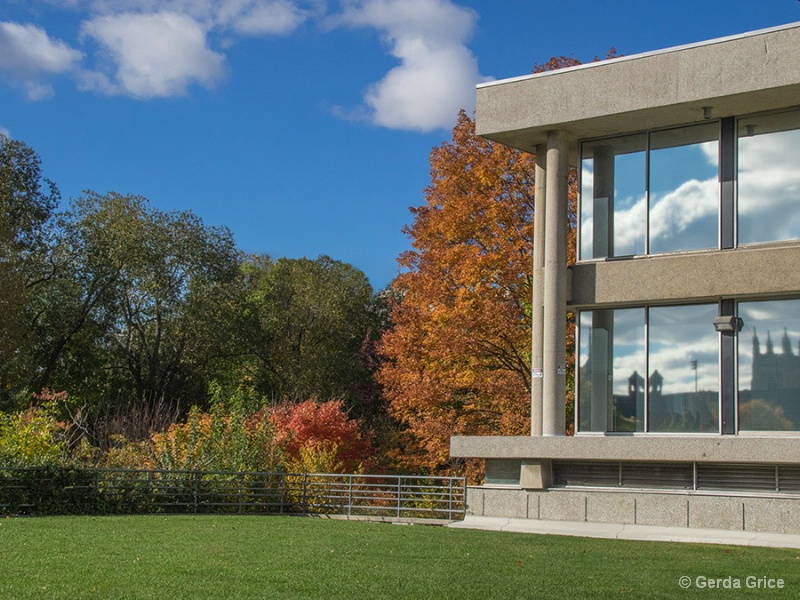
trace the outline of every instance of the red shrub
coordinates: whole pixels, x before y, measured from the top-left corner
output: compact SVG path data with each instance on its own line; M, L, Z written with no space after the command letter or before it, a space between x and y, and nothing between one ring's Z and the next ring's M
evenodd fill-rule
M331 401L320 403L313 400L309 400L296 404L287 403L274 407L270 413L270 421L277 442L285 444L285 450L289 458L300 467L309 464L309 457L317 451L326 455L333 454L334 462L328 462L330 468L339 472L359 472L365 469L372 455L371 432L364 432L356 420L348 418L341 401Z

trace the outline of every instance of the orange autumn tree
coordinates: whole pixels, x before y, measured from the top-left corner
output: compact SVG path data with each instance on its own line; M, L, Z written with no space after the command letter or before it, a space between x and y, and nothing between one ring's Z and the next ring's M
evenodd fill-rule
M403 467L430 472L465 471L465 466L449 459L449 443L451 435L529 435L530 426L530 376L532 261L534 202L534 156L476 137L474 121L461 111L450 141L433 150L430 158L432 183L425 191L425 205L412 209L414 223L404 229L414 246L398 259L405 271L392 283L398 300L392 311L393 328L382 337L383 365L379 374L392 413L404 428L401 448L396 457ZM574 184L570 196L570 230L574 230ZM475 476L479 465L469 464L465 472ZM570 258L574 260L574 235L570 235Z

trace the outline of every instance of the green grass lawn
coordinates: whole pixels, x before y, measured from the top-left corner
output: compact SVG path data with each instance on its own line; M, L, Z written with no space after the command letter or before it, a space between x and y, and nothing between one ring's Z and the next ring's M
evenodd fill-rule
M12 600L58 598L159 599L300 598L385 599L492 599L641 597L800 598L800 550L589 539L334 520L308 518L231 516L137 516L133 517L73 517L0 519L0 598ZM695 589L696 577L739 579L744 590ZM746 588L747 577L783 578L785 588L770 591ZM692 587L685 591L678 585L681 575L692 578Z

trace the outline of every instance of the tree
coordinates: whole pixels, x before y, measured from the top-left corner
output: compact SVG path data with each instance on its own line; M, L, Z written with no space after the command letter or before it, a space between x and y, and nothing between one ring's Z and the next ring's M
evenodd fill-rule
M50 223L60 198L59 192L53 183L42 176L40 157L24 143L0 135L0 280L2 284L0 288L0 393L6 397L15 375L14 364L19 364L21 353L30 337L25 312L29 290L47 279L50 271L47 263Z
M372 375L360 358L363 344L370 331L371 323L372 289L365 275L349 264L322 256L314 260L282 258L274 262L262 257L246 265L248 287L247 300L241 315L240 329L243 344L249 354L247 368L257 390L268 397L298 401L312 397L344 400L349 409L358 410L359 390Z
M207 227L191 212L167 213L152 208L146 199L136 196L88 194L75 202L62 223L62 234L54 251L61 265L58 276L37 299L34 324L38 333L37 364L42 365L36 387L58 387L93 404L116 403L140 405L166 398L187 407L205 398L209 381L213 378L214 359L228 349L230 336L226 308L239 291L241 258L228 229Z
M534 202L534 157L475 136L473 122L462 110L450 141L433 150L430 158L432 183L425 191L426 205L413 209L414 223L405 230L414 248L400 256L400 265L406 269L392 284L402 299L395 304L392 316L393 328L382 337L382 352L386 360L379 375L392 412L405 428L401 460L410 467L436 472L457 466L449 460L450 435L524 435L529 433L531 320L530 312Z
M5 246L19 252L36 252L44 241L47 223L60 202L60 195L54 183L44 178L41 172L41 160L34 150L22 142L0 135L0 229L2 240Z

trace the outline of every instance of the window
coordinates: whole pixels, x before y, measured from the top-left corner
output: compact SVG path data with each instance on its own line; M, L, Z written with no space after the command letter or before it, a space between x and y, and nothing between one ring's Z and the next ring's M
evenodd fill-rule
M734 118L671 129L584 142L582 146L580 210L580 260L718 248L731 248L741 245L800 239L800 109L780 113Z
M739 429L762 431L800 429L800 300L741 302L738 306L738 314L744 323L738 338L738 375Z
M588 259L718 247L719 184L719 123L713 122L687 127L583 143L582 151L580 251L581 259Z
M719 335L713 327L713 320L718 314L718 305L693 305L689 306L659 307L649 309L648 333L649 411L649 430L660 432L719 432Z
M580 312L578 428L579 432L652 432L719 433L719 335L712 325L718 313L718 305L689 305L664 307L609 309Z
M649 253L661 253L718 247L719 185L718 180L719 126L716 122L702 125L652 133L650 137L650 153L648 197Z
M738 239L741 244L800 239L800 155L800 110L786 113L740 119L738 123Z
M646 221L646 134L639 134L584 145L582 165L581 220L581 257L586 258L601 258L645 253Z
M645 311L641 307L632 309L598 310L582 312L580 316L580 384L579 397L580 431L603 432L607 431L622 432L644 431L645 416L644 407L644 389L647 370L645 355Z
M800 299L737 302L725 299L718 304L707 304L590 310L579 313L577 428L579 432L723 433L734 434L740 431L800 431ZM732 315L735 311L743 326L738 333L719 334L712 323L717 315ZM734 415L738 415L738 430L734 427Z

